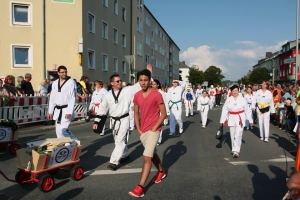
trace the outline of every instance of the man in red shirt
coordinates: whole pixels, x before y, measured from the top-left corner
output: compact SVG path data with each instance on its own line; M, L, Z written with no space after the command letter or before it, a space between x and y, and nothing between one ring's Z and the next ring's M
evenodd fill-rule
M156 152L156 148L158 140L160 135L161 125L164 120L167 116L166 114L166 110L162 96L159 92L155 90L150 87L151 72L147 69L138 72L138 80L142 90L141 90L135 94L133 102L134 104L134 116L136 127L142 143L145 149L143 153L144 161L142 172L139 184L135 188L135 189L129 192L129 195L136 197L144 197L144 186L151 171L152 163L155 165L158 171L156 175L152 181L155 183L159 183L162 179L166 177L166 173L162 166L161 161L159 157Z

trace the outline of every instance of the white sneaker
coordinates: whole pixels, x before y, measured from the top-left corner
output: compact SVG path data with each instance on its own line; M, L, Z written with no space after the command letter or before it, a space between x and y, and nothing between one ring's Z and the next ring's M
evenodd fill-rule
M207 128L205 127L207 126L202 126L203 129Z
M103 136L104 136L104 133L101 133L98 135Z
M183 132L183 128L179 127L179 133L181 134Z
M249 127L246 127L247 130L249 130Z
M134 130L134 128L130 128L130 131Z
M266 138L265 137L264 142L268 142L268 138Z
M238 158L239 156L240 155L236 152L233 153L233 158Z
M261 138L259 138L263 141L265 139Z

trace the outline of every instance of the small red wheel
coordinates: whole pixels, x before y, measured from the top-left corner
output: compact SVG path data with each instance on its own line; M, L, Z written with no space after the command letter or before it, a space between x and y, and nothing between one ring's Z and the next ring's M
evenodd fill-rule
M10 151L12 154L16 154L16 152L19 148L20 150L20 145L19 145L15 143L14 143L10 145Z
M0 143L0 150L5 150L7 148L8 144L6 143Z
M46 174L45 174L41 176L38 184L38 188L42 191L44 192L48 192L53 188L54 184L54 179L48 175Z
M82 167L79 165L75 165L72 169L70 173L71 173L71 178L76 181L80 181L78 180L82 179L83 175L84 175L84 171Z
M26 172L22 170L19 170L16 174L15 176L15 180L19 182L21 184L23 184L24 181L27 181L31 179L31 174Z

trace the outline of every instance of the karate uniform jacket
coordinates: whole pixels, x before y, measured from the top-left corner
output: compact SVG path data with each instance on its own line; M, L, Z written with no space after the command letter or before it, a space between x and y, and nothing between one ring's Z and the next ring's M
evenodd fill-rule
M102 100L108 91L106 89L102 88L98 93L97 88L93 93L92 98L90 104L89 109L92 109L95 105L96 104L101 103L102 101Z
M209 97L207 95L204 99L201 95L201 97L198 97L197 102L197 110L202 111L204 111L204 109L208 109L209 111L209 107L211 104ZM208 105L203 105L206 104Z
M167 103L168 101L169 108L171 107L173 103L171 102L178 102L176 106L174 103L173 108L174 106L177 107L177 106L180 107L183 105L181 105L182 93L185 89L185 84L186 86L185 82L181 81L179 81L179 86L175 87L175 88L173 87L169 88L166 96Z
M255 100L253 104L252 103L252 108L255 108L256 107L256 103L257 103L259 108L261 108L263 107L258 104L262 104L264 108L265 107L267 106L265 105L269 105L270 107L269 109L270 113L275 113L274 103L273 101L273 97L272 93L268 90L267 89L265 93L263 93L261 89L259 90L255 93Z

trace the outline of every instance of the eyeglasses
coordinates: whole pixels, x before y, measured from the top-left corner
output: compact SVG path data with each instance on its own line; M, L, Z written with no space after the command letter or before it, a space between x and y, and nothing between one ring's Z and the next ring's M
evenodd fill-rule
M114 81L118 83L122 82L122 80L116 80L118 81Z
M60 72L58 73L66 73L67 75L67 71L62 71Z

